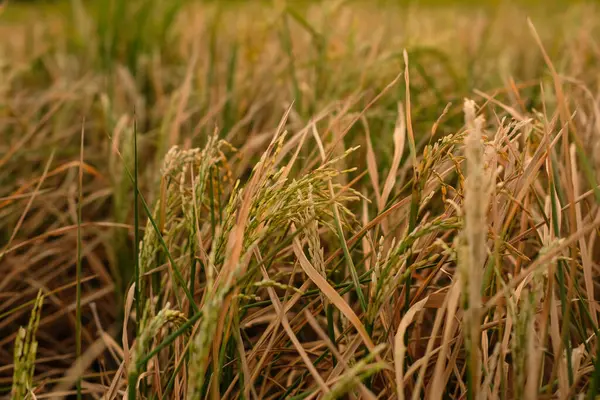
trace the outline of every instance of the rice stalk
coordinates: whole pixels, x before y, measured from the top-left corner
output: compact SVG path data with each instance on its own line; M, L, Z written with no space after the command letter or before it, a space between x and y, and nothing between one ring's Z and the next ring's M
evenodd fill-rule
M462 232L458 268L463 289L465 309L464 323L468 356L468 369L469 373L468 394L469 398L474 398L480 390L481 378L481 362L480 343L483 270L487 253L486 243L487 239L487 218L489 191L490 183L488 173L484 170L482 141L483 117L476 117L475 103L471 100L465 100L464 110L466 123L468 131L465 141L465 155L467 166L465 189L464 212L465 227Z
M11 394L11 399L17 400L20 399L35 399L33 381L38 345L36 336L39 325L42 305L44 301L44 297L41 290L39 290L33 306L27 328L20 327L15 341L14 354L13 374Z

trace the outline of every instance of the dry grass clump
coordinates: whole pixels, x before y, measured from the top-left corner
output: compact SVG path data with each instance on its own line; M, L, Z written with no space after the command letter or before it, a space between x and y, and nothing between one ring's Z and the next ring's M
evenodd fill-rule
M115 1L106 11L72 1L69 16L44 19L27 33L0 48L12 63L1 67L0 102L0 218L0 390L13 398L197 399L430 398L593 398L600 389L598 291L600 172L596 140L599 134L597 11L592 4L573 6L559 15L534 9L536 28L517 6L487 9L404 7L325 2L300 8L280 1L271 6L136 2Z

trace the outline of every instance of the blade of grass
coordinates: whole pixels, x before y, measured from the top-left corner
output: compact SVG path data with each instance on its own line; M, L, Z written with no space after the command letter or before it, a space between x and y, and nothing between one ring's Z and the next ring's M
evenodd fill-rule
M139 336L140 333L140 327L139 320L141 319L143 302L140 293L140 278L139 255L139 202L138 197L139 193L138 168L137 132L137 119L134 112L133 138L134 174L134 202L133 206L134 218L134 242L133 246L134 260L134 276L135 288L136 318L138 323L136 325L136 331Z
M367 303L360 285L360 280L345 239L342 226L341 219L337 205L334 200L335 196L331 179L328 179L328 186L331 198L336 229L338 238L343 251L345 261L350 272L361 307L362 311L366 313L367 307ZM322 162L324 162L327 158L322 142L313 123L313 135L316 141L319 149Z
M184 280L175 261L172 256L164 239L161 231L152 215L152 213L142 194L140 193L138 187L138 195L144 210L151 224L157 235L160 244L167 257L168 260L173 269L177 283L183 291L195 313L199 311L198 307L194 300L193 296L190 292L188 286ZM124 168L132 184L133 184L135 180L131 172L125 164Z
M408 226L408 234L412 233L416 229L421 196L421 185L419 173L419 167L417 160L416 148L411 113L410 82L408 53L404 48L403 55L405 66L405 82L406 122L410 155L412 160L413 172L413 179L411 199ZM413 278L411 273L407 275L404 288L404 313L408 313L410 306L410 295ZM411 254L406 261L406 270L410 272L415 257ZM405 333L405 340L408 340L408 329ZM410 356L407 356L406 361L410 362Z
M310 263L304 254L302 247L298 238L294 238L294 252L304 270L309 277L329 299L344 315L355 327L369 350L373 351L375 347L372 341L360 320L351 308L344 300L318 272Z
M77 231L77 251L76 278L76 334L76 360L79 360L81 356L81 299L81 285L82 263L82 238L81 234L82 212L83 188L83 169L84 145L85 119L84 119L81 126L80 149L80 160L78 176ZM83 371L79 371L76 381L77 400L82 399L81 375Z
M378 210L380 214L383 211L392 190L396 182L398 169L404 149L406 134L406 121L404 112L402 109L402 104L399 102L397 106L397 111L398 113L393 135L394 149L392 164L384 185L380 201L378 204Z
M408 327L412 322L415 316L424 306L428 299L426 297L412 306L407 313L405 313L398 327L394 340L394 358L397 395L399 400L404 400L404 372L403 372L405 361L405 355L407 348L405 344L405 336Z

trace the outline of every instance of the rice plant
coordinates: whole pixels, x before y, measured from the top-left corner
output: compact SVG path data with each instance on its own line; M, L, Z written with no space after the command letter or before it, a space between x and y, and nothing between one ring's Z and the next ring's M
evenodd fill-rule
M77 1L40 8L10 2L0 16L12 38L0 44L0 337L0 391L11 398L246 399L428 398L489 399L596 398L600 388L597 291L600 179L598 89L598 8L592 3L538 7L534 4L468 5L460 2L436 6L355 2L285 2L236 4L113 0L104 5Z

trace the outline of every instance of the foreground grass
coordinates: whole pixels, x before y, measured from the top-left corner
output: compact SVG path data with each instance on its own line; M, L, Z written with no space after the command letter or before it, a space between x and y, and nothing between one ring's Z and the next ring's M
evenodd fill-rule
M293 9L283 3L228 6L145 0L113 3L100 11L73 0L68 13L51 14L32 25L6 18L12 39L3 43L0 88L0 296L0 388L14 397L165 398L553 398L594 397L599 384L597 303L599 164L598 148L598 9L586 3L554 12L513 7L481 9L457 6L438 9L325 2Z

